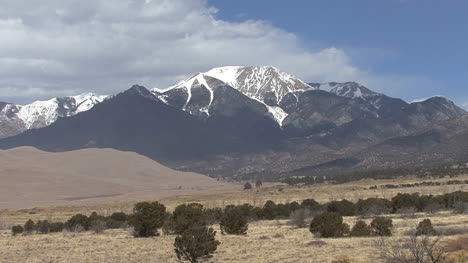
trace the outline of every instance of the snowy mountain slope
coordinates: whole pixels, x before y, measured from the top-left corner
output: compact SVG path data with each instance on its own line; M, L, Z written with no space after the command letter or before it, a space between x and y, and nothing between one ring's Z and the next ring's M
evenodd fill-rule
M19 105L8 103L4 103L4 106L0 110L0 138L15 135L29 129L45 127L53 123L60 117L68 117L90 109L95 105L101 102L108 97L91 93L74 96L60 98L56 98L45 101L38 101L25 105Z

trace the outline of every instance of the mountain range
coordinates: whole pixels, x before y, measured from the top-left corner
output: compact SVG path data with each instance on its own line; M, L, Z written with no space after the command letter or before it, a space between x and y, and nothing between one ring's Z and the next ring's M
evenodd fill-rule
M19 134L29 129L35 129L44 127L49 125L56 121L60 117L68 117L90 109L96 104L101 102L108 97L91 93L61 98L56 98L45 101L37 101L27 105L17 105L10 103L0 102L0 138L3 138Z
M7 149L20 146L33 146L46 151L65 151L86 148L111 148L139 153L177 169L193 171L215 176L279 176L298 169L364 169L426 165L435 165L468 160L466 153L468 149L463 136L468 128L465 111L446 98L433 97L423 101L411 103L376 92L354 82L307 83L292 75L270 66L223 67L196 74L166 89L148 89L136 85L128 90L113 96L99 96L91 94L39 102L22 106L0 102L0 136L6 137L0 141L0 149ZM459 150L449 153L452 145Z

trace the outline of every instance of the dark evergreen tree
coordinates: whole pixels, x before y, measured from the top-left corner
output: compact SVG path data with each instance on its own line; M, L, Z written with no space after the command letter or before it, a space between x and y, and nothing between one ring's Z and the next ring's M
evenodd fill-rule
M35 226L34 221L33 221L30 219L25 223L24 228L24 232L29 233L27 234L32 233L33 230L34 232Z
M416 229L416 235L435 235L436 233L435 229L433 227L432 223L430 219L425 219L420 222L419 223Z
M24 226L18 225L12 227L12 232L13 236L15 236L19 234L23 233L24 229L23 227Z
M153 203L146 202L136 203L133 210L134 214L130 218L129 222L134 228L134 237L149 237L157 235L157 229L163 226L166 213L166 209L164 205L157 202L151 202Z
M49 223L47 220L42 220L44 221L39 220L36 224L36 231L39 233L44 234L48 234L50 230Z
M372 232L371 229L364 221L360 220L358 221L357 221L351 230L350 235L350 236L357 237L363 237L370 236Z
M179 260L187 260L192 263L197 263L200 259L205 258L211 257L216 250L220 242L215 239L216 232L211 228L197 224L187 229L176 237L174 244L176 255Z
M277 206L273 201L269 200L268 200L263 207L262 212L262 216L266 219L271 220L275 219L278 215L278 211Z
M354 216L356 213L356 205L348 200L344 199L345 200L337 201L333 201L327 204L327 211L330 212L334 212L338 213L343 216Z
M349 233L349 226L343 222L343 218L340 214L333 212L326 212L313 218L309 229L313 234L318 235L325 238L330 237L341 237L348 233Z
M392 226L393 228L392 220L384 217L377 217L371 222L371 226L372 228L374 233L379 236L391 236L392 234Z
M169 220L167 224L167 230L171 233L178 234L182 234L185 230L189 228L193 225L197 225L206 226L208 217L203 208L203 205L195 203L189 204L184 204L177 206Z
M312 211L316 210L320 208L320 204L316 201L313 199L306 199L302 201L300 205L302 207L300 208L305 208L310 210Z
M64 224L60 222L57 222L53 223L49 223L49 231L52 232L61 232L64 228Z
M248 229L248 221L246 216L242 213L241 209L237 208L226 208L223 216L220 223L221 233L231 234L238 235L245 235Z
M76 228L78 226L80 226L84 228L84 230L88 230L90 228L91 224L91 222L87 216L82 214L77 214L73 216L66 222L66 228L72 230Z

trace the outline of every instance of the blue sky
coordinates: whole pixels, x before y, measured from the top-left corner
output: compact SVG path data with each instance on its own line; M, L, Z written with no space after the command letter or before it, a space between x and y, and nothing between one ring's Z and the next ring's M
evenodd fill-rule
M42 5L31 5L25 0L2 0L0 13L0 101L20 103L90 92L101 94L116 94L136 83L151 88L166 88L198 72L204 72L214 67L230 65L272 65L310 82L345 81L356 81L376 91L410 101L441 94L468 108L468 1L462 0L220 0L97 0L89 1L67 0L41 0Z
M219 9L216 16L223 20L240 21L251 19L268 21L275 26L296 34L307 48L314 50L332 46L345 50L352 60L353 65L379 76L394 76L408 80L416 86L421 79L420 84L427 87L415 87L413 92L410 85L405 85L406 92L401 90L397 92L388 91L388 93L402 96L408 100L437 94L444 95L460 103L468 101L468 1L402 0L355 0L351 1L339 0L325 0L321 1L311 0L280 1L262 0L251 1L247 0L210 0L209 3Z

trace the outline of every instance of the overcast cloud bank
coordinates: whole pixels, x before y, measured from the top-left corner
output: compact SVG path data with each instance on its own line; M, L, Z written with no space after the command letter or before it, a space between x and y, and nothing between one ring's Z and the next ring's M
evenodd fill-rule
M114 94L136 84L152 87L164 88L176 83L189 75L215 67L230 65L272 65L297 76L306 81L320 82L331 81L357 81L375 90L393 95L387 84L390 80L402 87L414 82L421 82L420 78L403 78L399 76L376 76L354 66L349 55L342 48L328 47L318 50L311 50L303 45L299 37L274 26L267 21L249 20L238 23L224 21L216 18L216 9L209 6L205 0L129 0L115 1L43 0L40 5L32 5L28 0L3 0L0 12L0 95L0 101L29 102L33 100L91 92L102 94ZM431 81L423 78L428 88Z

